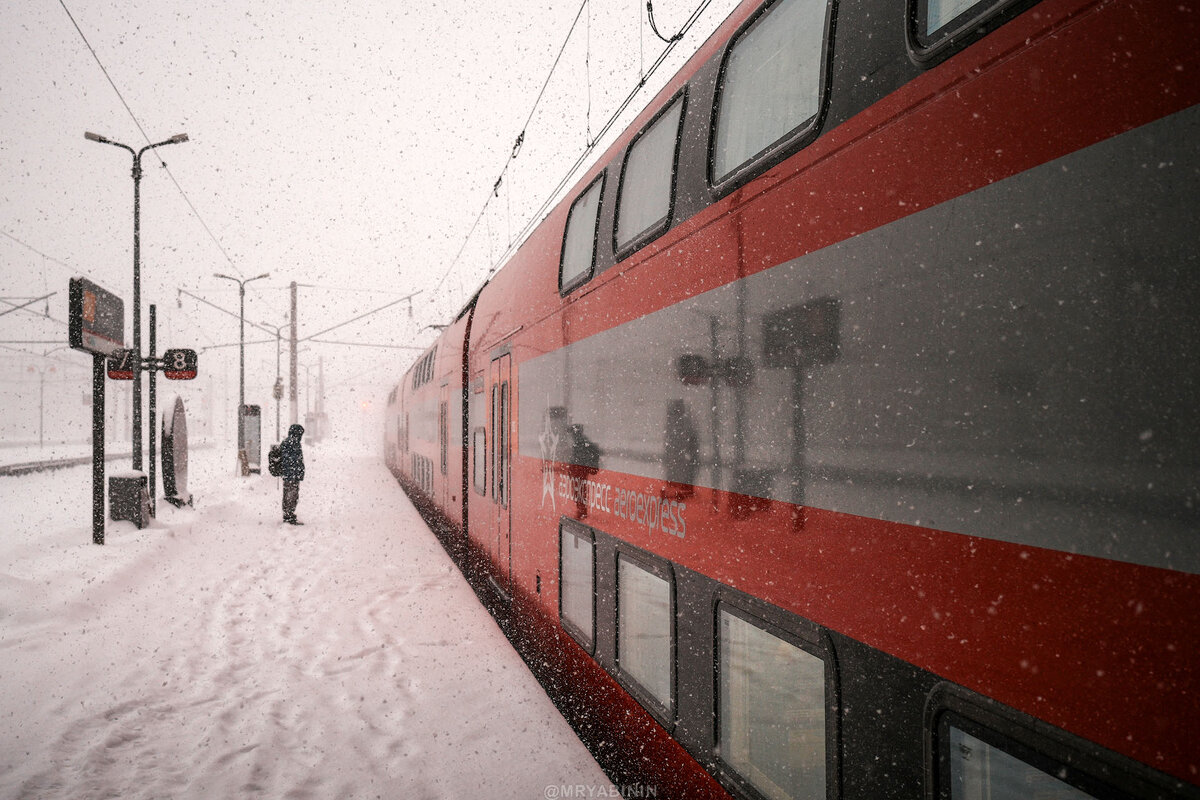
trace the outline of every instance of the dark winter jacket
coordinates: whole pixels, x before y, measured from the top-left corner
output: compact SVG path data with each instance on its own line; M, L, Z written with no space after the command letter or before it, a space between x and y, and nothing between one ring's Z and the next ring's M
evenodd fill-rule
M304 461L301 440L304 430L301 425L295 424L290 427L288 436L284 439L280 446L281 463L280 468L280 475L285 481L298 482L304 480Z

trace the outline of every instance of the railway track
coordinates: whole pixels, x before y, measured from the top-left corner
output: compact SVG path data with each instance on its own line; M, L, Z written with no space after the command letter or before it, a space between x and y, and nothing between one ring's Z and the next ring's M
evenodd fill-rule
M5 465L0 465L0 476L17 476L37 472L49 471L92 463L92 455L87 456L34 461ZM106 462L122 459L127 459L131 457L130 452L120 452L105 455Z

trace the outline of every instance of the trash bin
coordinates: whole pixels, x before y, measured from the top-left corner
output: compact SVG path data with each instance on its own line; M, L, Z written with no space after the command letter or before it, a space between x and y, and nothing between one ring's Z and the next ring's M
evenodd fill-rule
M148 490L148 476L144 472L133 471L109 477L109 506L110 520L130 520L140 529L146 527L151 519L150 502Z

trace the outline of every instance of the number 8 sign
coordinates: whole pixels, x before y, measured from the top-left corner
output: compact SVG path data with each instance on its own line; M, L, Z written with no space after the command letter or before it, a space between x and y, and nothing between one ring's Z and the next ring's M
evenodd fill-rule
M190 349L167 349L162 358L164 375L167 379L176 380L190 380L195 378L197 374L197 355L195 351Z

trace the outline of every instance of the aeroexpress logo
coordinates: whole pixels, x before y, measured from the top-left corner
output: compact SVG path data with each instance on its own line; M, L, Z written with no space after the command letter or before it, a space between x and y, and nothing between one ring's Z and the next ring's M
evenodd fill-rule
M542 430L538 436L541 460L542 491L541 508L549 496L553 512L557 513L557 499L562 498L567 509L574 503L579 520L585 519L590 511L600 512L643 527L650 533L658 531L682 538L686 537L687 526L685 497L663 485L660 491L631 489L591 479L598 469L600 452L596 445L588 440L580 424L568 424L567 409L563 406L551 406L548 396ZM565 443L568 466L560 464L560 449Z
M552 510L556 512L555 477L555 464L557 460L559 444L561 436L555 428L554 412L550 405L549 397L547 394L546 412L544 416L544 427L538 438L542 464L542 493L541 504L543 508L548 495L552 505Z

